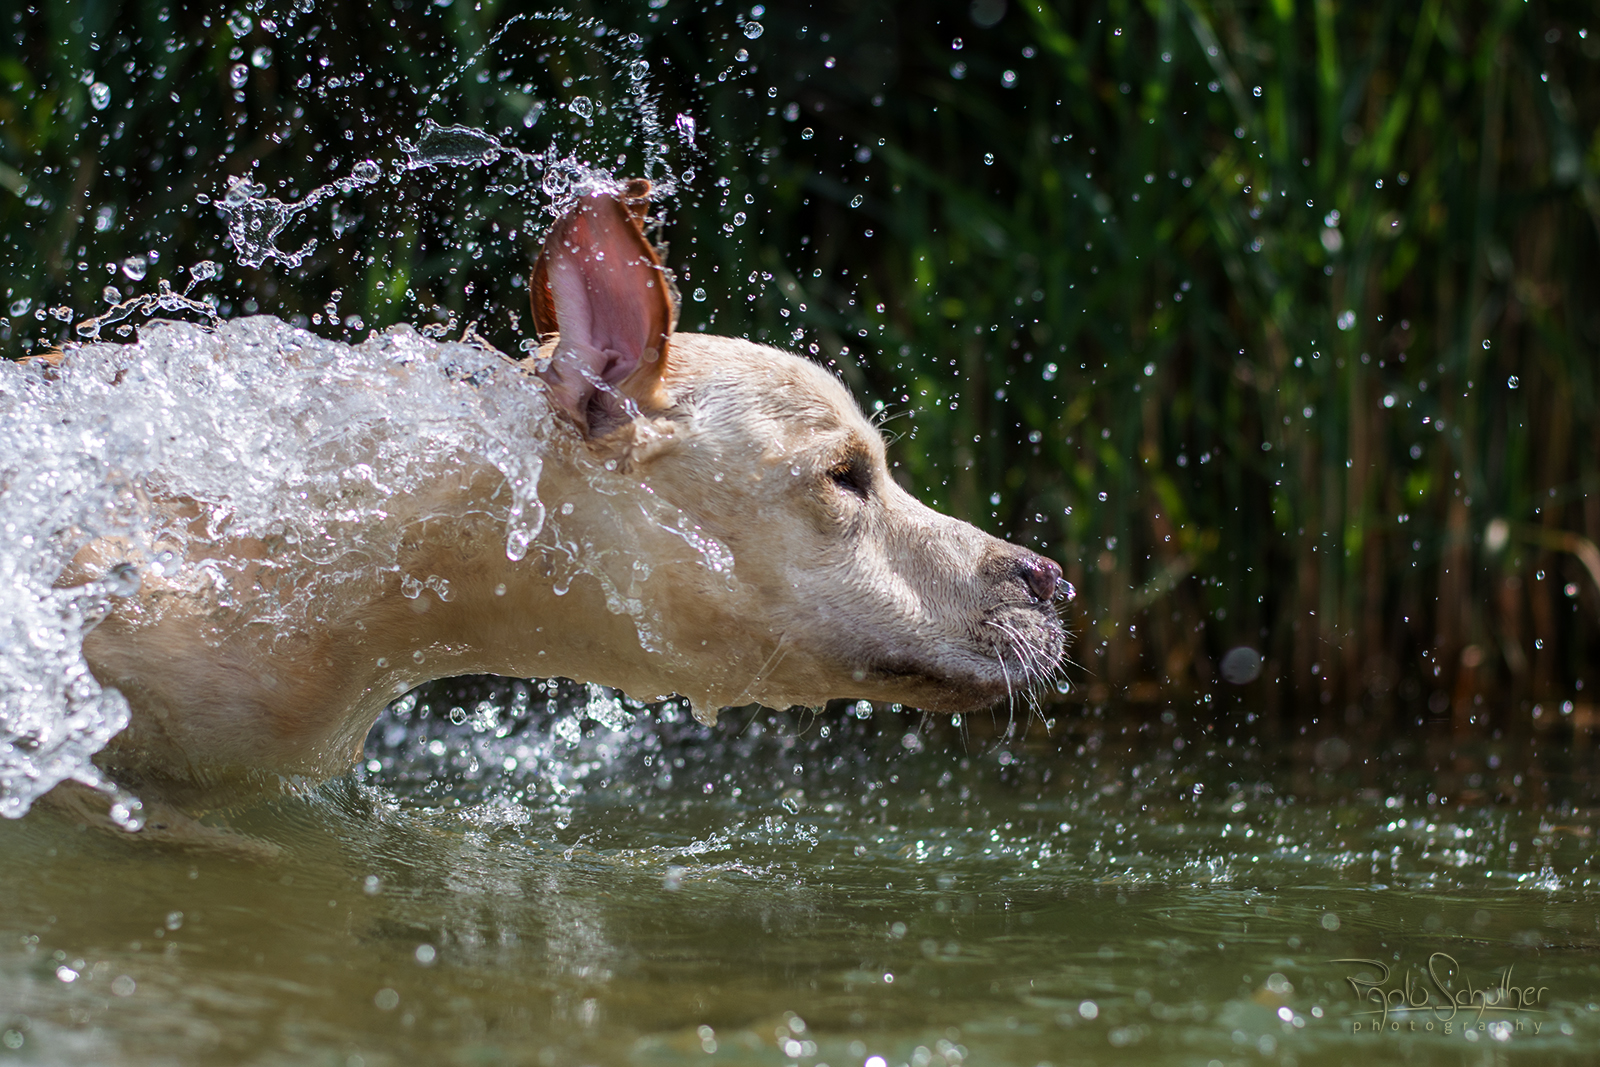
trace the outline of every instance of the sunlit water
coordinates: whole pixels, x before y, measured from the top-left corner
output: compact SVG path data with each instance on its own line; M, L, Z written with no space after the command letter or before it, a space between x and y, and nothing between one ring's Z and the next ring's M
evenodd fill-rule
M1310 773L1259 749L1219 741L1186 718L1152 728L1089 717L1013 731L961 729L899 716L732 716L708 731L671 704L647 714L599 690L515 686L401 702L374 729L363 769L312 796L213 819L278 855L154 849L41 812L0 826L0 1023L6 1056L34 1063L728 1063L817 1065L1086 1064L1590 1063L1600 1038L1600 954L1589 771L1526 748L1491 771L1484 752L1459 753L1488 795L1466 807L1430 798L1426 761ZM1426 976L1431 957L1450 991L1476 989L1490 1010L1392 1010L1382 1035L1346 980L1377 981L1373 959L1394 968L1388 986L1442 1000ZM1498 991L1507 967L1511 986L1536 989L1526 1013Z

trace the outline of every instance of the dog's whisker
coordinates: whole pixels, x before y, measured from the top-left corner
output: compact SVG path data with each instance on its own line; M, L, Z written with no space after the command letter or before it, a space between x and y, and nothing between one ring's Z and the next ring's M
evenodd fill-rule
M772 651L753 677L740 693L741 698L751 696L752 691L781 663L783 657L787 655L788 649L786 643L788 639L788 631L780 634L778 640Z

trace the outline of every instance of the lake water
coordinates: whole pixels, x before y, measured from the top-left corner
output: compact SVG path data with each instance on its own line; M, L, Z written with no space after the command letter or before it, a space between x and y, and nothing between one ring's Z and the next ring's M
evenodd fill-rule
M1121 715L1057 709L1055 722L926 722L902 715L731 713L709 731L673 707L639 714L593 691L476 685L393 708L373 731L364 768L308 796L217 817L253 849L170 850L79 827L47 809L0 823L0 1062L71 1064L758 1064L844 1067L959 1064L1590 1064L1600 1044L1593 754L1559 733L1463 745L1424 730L1335 760L1307 739L1269 749L1226 735L1201 708Z

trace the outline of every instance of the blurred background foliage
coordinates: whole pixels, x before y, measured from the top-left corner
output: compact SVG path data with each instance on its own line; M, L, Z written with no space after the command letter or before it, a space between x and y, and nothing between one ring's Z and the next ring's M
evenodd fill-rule
M425 121L476 126L528 152L554 145L627 175L646 169L627 65L642 57L671 152L652 177L682 178L663 231L684 297L680 329L738 333L811 352L835 366L871 411L883 407L900 475L933 504L1059 558L1075 586L1070 702L1185 700L1258 718L1261 731L1403 731L1431 720L1459 736L1591 725L1600 649L1600 425L1595 412L1600 303L1600 16L1588 3L1125 0L731 5L718 0L656 0L543 9L501 1L15 3L0 19L0 340L13 356L62 340L108 298L188 285L187 267L211 258L224 273L195 287L226 316L267 311L349 340L396 321L469 323L510 353L527 327L523 278L547 220L537 182L505 165L403 171L391 166ZM288 229L283 248L320 241L300 266L236 264L213 202L241 175L292 201L367 159L384 164L386 180L322 202Z

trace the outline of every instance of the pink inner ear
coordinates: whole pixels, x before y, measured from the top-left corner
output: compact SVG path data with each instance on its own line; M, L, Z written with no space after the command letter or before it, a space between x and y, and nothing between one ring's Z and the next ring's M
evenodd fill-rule
M616 388L644 364L658 363L668 328L664 279L656 259L621 203L612 196L591 196L559 223L545 247L547 281L560 337L550 367L544 375L553 397L582 425L588 426L588 409L599 381Z
M658 341L651 338L649 292L641 292L642 272L656 273L655 267L637 249L637 238L631 243L616 240L597 226L577 226L565 236L564 246L550 264L549 283L560 332L557 358L567 357L595 377L615 386L633 372ZM593 236L602 238L589 245L584 239Z

